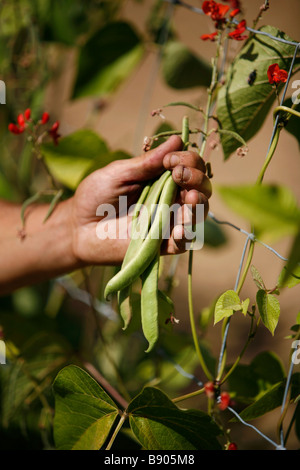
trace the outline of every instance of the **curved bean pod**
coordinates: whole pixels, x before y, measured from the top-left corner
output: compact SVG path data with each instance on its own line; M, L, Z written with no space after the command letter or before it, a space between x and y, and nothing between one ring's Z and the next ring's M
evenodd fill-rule
M163 187L168 176L165 171L159 179L153 182L149 182L144 188L137 203L134 211L132 220L131 239L122 264L121 271L129 261L139 250L143 241L147 234L150 222L153 215L153 207L159 200ZM130 323L132 316L131 294L132 290L131 285L126 287L118 292L118 301L119 311L124 323L123 329L125 330ZM143 206L145 206L146 210L141 216L140 211ZM141 232L138 238L134 236L135 231ZM140 226L138 231L138 226Z
M149 265L160 248L165 230L169 223L169 211L166 211L166 205L169 206L172 204L177 186L172 177L170 172L168 172L168 177L164 186L159 203L156 216L148 234L139 251L130 260L107 284L104 294L106 298L113 293L117 292L131 284L138 278Z

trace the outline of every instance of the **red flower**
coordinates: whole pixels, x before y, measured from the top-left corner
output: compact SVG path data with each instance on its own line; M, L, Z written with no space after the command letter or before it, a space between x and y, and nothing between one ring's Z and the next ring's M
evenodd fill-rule
M209 381L204 385L205 393L206 394L208 398L213 398L215 395L215 387L213 382Z
M221 3L217 3L213 0L203 1L202 9L204 13L212 18L212 20L216 21L218 22L223 20L225 16L229 9L229 6L220 4Z
M31 116L31 111L29 108L25 110L24 115L26 120L29 121Z
M217 34L218 34L217 30L216 32L214 32L210 34L203 34L201 37L202 40L209 40L214 41Z
M232 442L228 444L227 450L237 450L237 446L236 443Z
M218 404L218 406L222 411L226 409L230 404L230 396L228 392L222 392L220 395L220 400Z
M44 112L42 116L41 121L42 124L46 124L49 120L50 117L49 114L50 113Z
M59 121L56 121L52 126L50 130L48 132L50 136L51 136L55 145L58 145L58 139L61 137L59 133L58 134L59 125L60 125Z
M276 63L277 64L273 64L269 67L267 72L269 81L270 84L274 84L276 85L280 83L285 83L287 80L288 76L288 72L282 69L280 69L278 64Z
M8 127L8 130L12 133L16 135L18 135L24 132L25 128L26 127L20 126L15 125L17 124L10 123Z
M247 39L247 37L246 35L242 35L242 33L244 33L246 29L246 20L242 20L236 27L235 30L229 33L229 38L237 40L242 40Z
M236 16L236 15L240 13L240 9L239 8L235 8L237 9L232 10L230 14L231 19L232 18Z

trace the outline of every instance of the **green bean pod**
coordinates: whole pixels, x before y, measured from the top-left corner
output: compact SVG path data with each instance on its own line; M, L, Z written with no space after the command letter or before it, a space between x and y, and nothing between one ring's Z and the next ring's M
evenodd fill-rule
M133 256L137 253L140 248L143 241L147 234L153 213L153 208L159 200L163 187L168 176L165 171L158 180L149 182L144 188L137 203L134 211L132 220L131 237L130 243L124 258L121 269L122 270ZM118 300L119 312L124 324L123 329L125 330L130 323L132 316L132 309L131 300L132 286L130 285L118 291ZM140 211L144 205L147 211L140 215ZM140 233L139 237L135 236L136 232Z
M153 348L157 341L159 335L158 312L159 314L158 297L158 288L159 266L160 255L158 253L145 271L141 275L142 284L141 297L141 320L143 333L149 344L148 348L145 352L150 352Z
M177 186L172 177L171 173L168 171L168 177L164 186L158 206L156 215L152 225L146 238L142 244L140 249L130 260L107 284L104 294L107 299L109 295L117 292L131 284L138 278L149 265L156 255L161 245L165 230L168 226L170 222L169 211L166 211L166 206L170 206L172 204Z

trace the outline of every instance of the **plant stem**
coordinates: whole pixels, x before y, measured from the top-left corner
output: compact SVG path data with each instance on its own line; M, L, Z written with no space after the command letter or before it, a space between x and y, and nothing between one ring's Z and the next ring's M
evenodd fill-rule
M203 388L201 388L201 389L176 398L171 401L174 403L175 403L189 399L199 395L203 393L204 393L205 389Z
M266 171L271 161L277 146L281 129L280 127L277 127L274 137L267 156L263 166L258 177L257 182L259 184L261 184L263 180Z
M211 104L212 104L213 93L217 84L218 78L218 61L220 54L222 35L221 31L219 31L218 38L216 53L215 57L213 60L213 64L212 77L210 86L208 90L208 97L205 116L204 123L204 137L201 148L200 152L200 156L203 158L206 146L207 141L207 137L209 122Z
M121 416L121 417L117 426L107 446L105 450L110 450L116 438L124 423L127 417L127 413L125 411Z
M208 369L206 365L199 345L196 329L192 295L192 276L193 254L192 248L189 253L188 279L188 295L189 313L192 335L197 355L202 368L206 376L209 380L213 379L211 374Z

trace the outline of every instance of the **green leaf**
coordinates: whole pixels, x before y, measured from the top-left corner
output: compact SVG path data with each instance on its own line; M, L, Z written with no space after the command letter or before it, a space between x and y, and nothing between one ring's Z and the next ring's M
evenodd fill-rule
M176 89L184 89L196 87L207 87L210 85L211 77L211 66L202 58L198 57L183 44L178 41L169 41L164 48L164 53L162 59L162 71L163 77L167 84L169 86Z
M297 205L297 202L289 188L281 186L269 184L263 185L250 185L217 187L218 192L226 204L233 210L241 216L249 221L255 228L255 232L258 237L267 236L272 239L278 238L288 235L294 235L298 229L300 218L300 211Z
M300 265L296 266L293 272L287 272L287 268L285 266L282 270L279 276L278 283L278 287L281 288L286 287L291 288L295 286L300 283Z
M217 437L220 433L219 429L212 419L207 414L197 410L180 410L162 391L147 386L130 404L127 411L129 415L131 429L145 450L221 450Z
M282 403L286 382L286 380L284 380L276 384L275 384L262 395L261 394L260 398L246 408L240 413L240 417L246 421L249 421L258 418L275 409L282 405ZM299 387L300 373L294 373L291 379L291 399L295 399L299 392ZM235 417L232 421L236 421Z
M43 5L44 11L39 11L39 17L40 23L44 18L45 24L43 30L43 40L57 42L71 46L75 45L79 35L87 31L89 26L87 15L88 15L88 10L82 1L66 0L48 0L42 2L46 5ZM40 10L40 5L38 5L38 6Z
M259 289L267 290L266 289L266 288L263 280L260 274L253 264L251 267L251 271L252 277L254 281L258 288Z
M91 376L77 366L71 365L61 370L54 381L53 387L55 400L54 437L57 450L99 450L105 442L108 436L118 414L118 409L116 405L106 393Z
M241 301L237 293L233 290L228 290L220 296L216 303L215 307L214 322L215 324L224 319L229 317L233 315L235 311L239 311L242 310L242 306Z
M284 365L282 363L279 357L274 352L270 351L263 351L254 358L251 363L251 368L254 375L259 379L260 385L264 383L264 387L268 388L270 384L273 385L279 382L284 379L285 375Z
M251 39L247 41L241 51L232 63L228 71L225 85L220 90L218 94L217 107L217 115L222 129L236 132L247 142L256 134L261 127L276 97L274 89L269 83L267 75L268 67L274 63L278 63L279 67L288 71L293 57L295 48L291 45L275 41L266 36L258 35L254 35ZM229 135L221 135L221 139L224 153L224 158L228 159L233 152L241 145ZM290 40L288 36L281 32L277 28L270 26L263 26L261 30L272 35ZM257 75L256 79L252 87L248 83L249 74L256 69Z
M273 336L278 323L279 318L280 314L280 304L277 298L271 294L266 293L264 290L259 290L257 293L256 298L259 311L262 320L264 324L268 329Z
M284 269L285 269L285 273L280 277L280 282L281 286L285 286L286 281L287 282L291 283L292 281L293 280L288 281L289 276L291 276L294 271L298 269L298 267L300 260L300 228L299 226L298 231L298 232L294 238L290 251L287 264ZM297 277L293 276L294 282L296 281Z
M52 175L61 183L71 190L75 190L82 179L94 170L105 166L114 160L120 158L128 158L128 155L120 152L116 153L110 152L106 144L97 134L92 131L83 129L69 135L61 139L58 145L51 143L43 144L41 150L45 161Z
M277 355L270 351L265 351L258 354L249 365L243 364L238 365L236 369L232 373L229 378L230 391L236 400L243 403L250 404L254 402L274 385L282 381L285 377L284 367Z
M1 392L2 396L2 407L1 420L6 427L15 415L22 411L29 396L33 402L32 394L37 400L36 389L36 384L39 384L41 390L45 393L49 391L49 385L52 381L60 368L66 364L72 351L69 343L62 337L56 334L50 332L38 331L27 339L31 333L30 326L25 322L20 322L20 318L14 316L14 321L11 327L14 333L13 337L14 345L19 349L20 357L20 361L14 361L7 370L7 380ZM23 332L26 338L24 343L20 339ZM6 333L9 334L9 328Z
M220 226L219 224L208 218L207 218L204 223L204 234L205 246L213 247L216 248L222 246L227 242L227 238L223 230Z
M116 90L119 85L127 78L142 58L143 52L143 47L137 34L129 24L125 22L115 22L105 26L94 34L81 49L79 57L77 75L74 88L73 98L79 98L92 95L99 96L109 94Z

